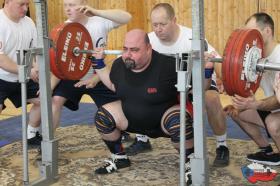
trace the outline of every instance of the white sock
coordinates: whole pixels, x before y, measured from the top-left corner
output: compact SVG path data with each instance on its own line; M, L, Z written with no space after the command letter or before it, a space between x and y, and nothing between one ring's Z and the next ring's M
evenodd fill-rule
M147 142L149 138L147 137L149 136L138 134L136 134L136 137L137 141Z
M40 131L39 130L39 127L33 127L30 125L28 125L27 130L27 139L28 139L32 138L36 136L36 132Z
M227 133L223 134L225 135L219 135L221 136L216 135L216 143L217 147L222 146L227 146L226 141L227 137Z

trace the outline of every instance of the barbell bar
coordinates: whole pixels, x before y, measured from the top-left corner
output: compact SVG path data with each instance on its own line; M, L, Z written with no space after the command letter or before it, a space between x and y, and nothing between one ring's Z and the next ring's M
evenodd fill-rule
M280 63L275 63L271 62L267 59L261 58L262 59L258 59L258 61L256 65L256 69L254 70L262 72L266 70L276 71L280 71ZM223 62L223 58L212 58L208 61L217 63L221 63Z
M73 50L73 52L75 56L79 56L81 54L93 54L98 53L97 51L93 50L86 50L80 49L77 47L76 46ZM123 51L121 50L105 50L102 52L106 55L122 55Z
M258 63L256 65L256 71L261 71L263 72L265 70L271 70L280 71L280 64L276 63L269 62L267 59L258 59ZM73 51L74 55L78 56L79 55L84 53L89 54L93 54L98 53L97 51L93 50L82 50L78 48L74 48ZM123 51L121 50L105 50L104 49L103 54L108 55L122 55ZM221 63L223 62L223 58L212 58L211 57L210 62ZM172 56L174 57L174 55L169 55Z
M258 71L262 72L266 70L279 71L280 71L280 63L277 63L269 62L269 60L261 58L262 59L258 59L258 61L256 65L256 71ZM221 63L223 62L223 58L214 58L210 59L210 62Z
M213 58L209 61L222 63L222 78L225 91L230 95L238 94L244 97L250 96L251 91L255 92L259 86L264 70L280 70L280 63L274 63L269 61L264 58L263 53L264 42L259 31L254 29L238 29L233 31L228 40L222 58ZM92 41L90 34L84 26L78 23L65 23L54 28L49 35L52 40L54 46L50 48L50 66L54 75L61 79L78 80L82 78L88 71L91 66L90 56L94 53ZM105 50L103 54L112 55L122 55L122 50Z
M258 71L271 70L280 71L280 63L276 63L270 62L266 59L259 59L259 60L256 66L256 70Z

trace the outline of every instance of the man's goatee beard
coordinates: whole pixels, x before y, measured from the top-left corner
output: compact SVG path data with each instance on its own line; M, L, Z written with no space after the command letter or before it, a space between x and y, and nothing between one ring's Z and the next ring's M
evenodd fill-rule
M125 62L124 62L127 69L134 69L136 66L135 61L130 59L126 59Z

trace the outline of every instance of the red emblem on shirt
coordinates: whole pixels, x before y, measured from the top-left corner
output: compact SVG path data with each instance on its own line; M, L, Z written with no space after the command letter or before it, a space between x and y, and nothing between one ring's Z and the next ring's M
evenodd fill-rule
M153 94L157 93L157 88L147 88L147 93L149 94Z

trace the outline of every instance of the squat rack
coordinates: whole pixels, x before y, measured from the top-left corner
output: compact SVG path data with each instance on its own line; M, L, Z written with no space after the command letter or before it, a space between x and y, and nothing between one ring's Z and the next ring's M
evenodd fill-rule
M42 161L40 165L40 178L32 183L29 183L28 172L28 157L24 155L24 168L23 185L49 185L54 182L55 182L58 177L58 162L57 158L58 150L58 142L54 139L52 117L50 84L50 80L49 53L48 53L50 42L48 38L47 7L46 0L34 0L36 12L36 21L38 36L38 48L27 50L31 55L35 53L38 55L37 59L39 63L40 103L41 101L41 117L43 141L41 145L42 149ZM194 142L195 150L191 159L192 181L192 185L209 185L208 170L208 161L206 145L204 105L204 78L203 74L204 64L204 59L203 54L204 48L204 4L203 0L192 0L192 52L190 58L191 62L188 70L192 69L193 80L196 80L193 84L194 110ZM180 109L180 125L181 129L180 136L180 186L185 186L185 131L185 104L181 104ZM190 71L184 71L180 69L178 71L178 83L177 87L181 98L181 103L185 103ZM19 66L23 66L20 69L21 78L25 77L27 68L25 63L20 63L21 60L19 56L18 62ZM24 92L26 80L21 80L23 93ZM23 114L23 124L26 128L26 114ZM23 147L23 154L27 153L25 141ZM26 140L26 134L23 130L23 141Z

